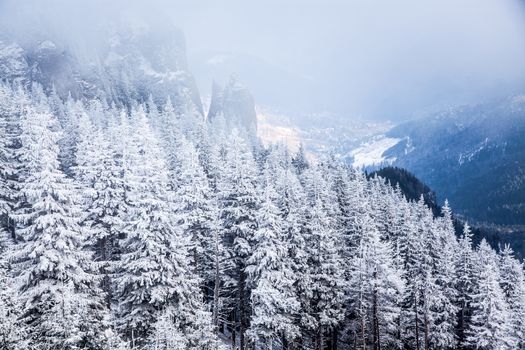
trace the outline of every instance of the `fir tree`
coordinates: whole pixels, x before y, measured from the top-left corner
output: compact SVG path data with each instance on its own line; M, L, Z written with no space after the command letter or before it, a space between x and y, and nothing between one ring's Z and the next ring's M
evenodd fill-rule
M261 205L257 213L258 228L254 236L255 244L246 269L250 283L253 287L251 299L253 313L249 332L255 343L258 343L272 350L274 343L280 342L282 337L288 343L293 341L298 335L298 328L294 321L298 311L299 304L295 297L294 283L295 281L292 268L292 263L286 239L286 232L282 222L282 216L276 204L278 196L274 189L267 168L265 174L266 180L263 184L264 188L261 201Z
M523 264L513 257L514 253L509 246L505 246L500 257L500 283L505 301L508 307L510 327L511 327L509 336L514 344L516 349L523 349L525 346L525 280Z
M476 283L470 296L472 312L471 320L466 331L466 338L464 344L473 348L480 349L516 349L516 339L512 336L511 327L511 321L507 304L505 300L503 292L499 283L500 278L496 254L488 245L484 239L478 247L475 268Z
M19 209L15 217L22 227L18 232L24 241L14 249L12 259L16 264L17 288L24 306L20 316L27 326L29 345L37 349L62 346L67 349L73 349L80 346L88 346L95 349L104 347L104 339L101 335L104 324L104 314L96 279L91 273L89 254L82 249L86 239L85 233L79 224L79 208L72 184L59 169L58 154L58 141L60 136L56 131L56 122L47 110L46 105L39 105L37 109L29 106L24 111L22 127L22 159L26 166L27 173L22 180L20 191L28 205Z
M127 187L126 200L129 209L123 221L123 232L127 235L122 244L122 255L117 277L119 328L130 342L132 347L143 346L153 333L153 327L161 314L162 309L172 307L176 309L177 322L187 326L183 331L188 339L192 337L192 332L196 332L194 316L203 307L199 291L199 280L190 267L188 253L189 237L185 237L173 219L173 198L168 186L168 172L157 141L148 123L145 113L140 109L135 112L135 130L125 164L124 180Z
M250 291L247 285L247 277L245 269L247 265L247 260L252 252L253 237L257 228L256 213L258 206L258 195L256 189L255 165L253 156L245 142L235 128L230 137L226 155L224 172L219 185L220 216L222 220L222 226L224 231L225 245L231 260L232 268L228 271L231 300L232 314L232 320L234 324L234 332L232 332L232 342L236 342L236 334L238 330L240 347L244 348L246 343L245 334L248 327L250 313L249 309Z
M456 286L458 293L458 327L457 334L459 343L463 344L466 340L465 330L469 327L471 314L471 297L473 292L475 279L474 273L475 255L472 245L472 233L469 225L465 222L462 236L459 240L459 245L456 260L457 281Z
M102 286L108 297L109 302L112 297L113 291L111 287L110 272L115 270L115 264L119 257L119 240L123 237L122 226L122 218L125 214L127 209L124 202L124 196L125 190L122 175L122 162L113 145L102 131L94 126L85 112L79 119L79 139L74 170L75 177L79 184L82 192L82 200L83 213L82 224L89 233L89 243L94 253L93 259L97 263L99 272L103 275Z
M302 277L300 290L304 295L301 301L302 316L302 325L311 334L314 349L318 350L323 349L327 334L331 334L339 325L344 314L342 302L345 288L343 277L343 267L339 251L339 236L336 231L332 220L326 213L332 211L326 207L335 204L331 202L323 202L321 198L331 198L324 192L328 187L323 183L316 168L311 168L305 175L311 198L309 207L307 207L306 218L307 222L304 233L305 246L307 258L307 271Z

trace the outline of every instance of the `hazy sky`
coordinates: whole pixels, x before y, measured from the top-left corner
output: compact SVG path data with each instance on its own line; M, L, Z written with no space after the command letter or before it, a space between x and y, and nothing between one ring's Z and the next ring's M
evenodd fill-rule
M525 93L525 7L523 1L513 0L345 0L296 1L292 0L225 0L149 1L0 0L0 20L15 32L22 33L27 29L46 28L78 41L93 42L100 39L92 34L94 27L123 13L150 23L162 18L175 22L186 34L190 65L201 86L208 86L212 78L221 79L234 70L251 89L258 103L272 107L307 112L326 110L351 117L394 119L411 117L450 105L480 101L510 94Z

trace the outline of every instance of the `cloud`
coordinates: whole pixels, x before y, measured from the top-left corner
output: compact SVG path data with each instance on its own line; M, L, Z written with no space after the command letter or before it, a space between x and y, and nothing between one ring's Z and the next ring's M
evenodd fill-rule
M282 1L198 0L157 1L121 0L112 1L94 0L69 1L65 0L0 0L0 27L21 40L30 40L35 34L55 37L79 51L90 52L105 38L101 29L117 19L154 26L159 33L168 33L173 23L185 30L190 56L207 51L210 59L218 54L236 57L254 57L275 67L275 72L286 72L290 82L284 85L287 91L280 91L279 86L271 86L272 82L253 74L246 77L258 101L279 101L283 109L305 105L305 109L327 110L342 115L389 119L404 118L452 104L466 103L521 92L525 89L525 27L523 2L516 0L397 0L369 0ZM194 64L194 75L209 78L204 65ZM312 85L304 89L305 78L293 81L292 77L307 77ZM228 65L224 70L234 69Z

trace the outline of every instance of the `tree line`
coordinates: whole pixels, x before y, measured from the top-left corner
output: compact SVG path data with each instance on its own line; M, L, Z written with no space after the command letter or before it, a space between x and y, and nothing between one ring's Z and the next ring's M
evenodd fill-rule
M508 246L495 251L484 241L474 247L468 223L459 239L455 235L451 209L447 203L436 218L423 201L407 200L400 189L343 164L333 155L310 161L302 148L292 155L283 144L263 146L251 130L244 130L226 116L218 116L208 123L199 116L185 90L162 104L132 102L124 109L99 100L62 100L53 91L4 84L0 86L0 208L1 212L0 307L0 349L153 349L160 350L205 349L319 349L525 349L525 280L523 267Z

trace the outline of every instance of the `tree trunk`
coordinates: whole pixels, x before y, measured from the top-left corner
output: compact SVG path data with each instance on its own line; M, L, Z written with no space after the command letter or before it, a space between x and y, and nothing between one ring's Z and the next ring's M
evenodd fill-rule
M219 279L220 268L219 247L217 233L215 233L215 248L214 246L215 260L214 262L215 266L214 286L213 295L213 307L212 314L213 322L214 326L218 329L219 325L219 309L218 311L219 303L219 299L220 277Z
M334 328L331 333L332 333L331 345L331 349L333 350L337 350L338 346L338 329L336 328Z
M429 330L428 323L427 312L425 312L424 321L424 339L425 345L424 343L425 349L425 350L429 350Z
M466 299L464 293L462 293L461 308L459 315L458 330L458 344L463 344L465 339L465 329L466 307L467 307L465 299Z
M417 297L414 297L414 302L415 320L415 332L416 348L414 349L418 350L420 349L419 338L418 312L417 301Z
M16 224L13 219L12 221L9 216L10 215L6 215L6 225L8 232L10 232L11 237L13 241L13 243L17 244L16 228Z
M109 307L111 303L112 296L109 277L107 266L108 257L107 250L107 237L103 237L98 241L99 249L100 259L104 264L100 267L102 278L101 286L106 295L106 305Z
M307 335L303 329L301 332L301 335L294 344L293 348L299 349L303 349L304 347L304 340L307 339Z
M245 277L243 268L239 268L239 284L238 289L239 311L239 330L240 346L240 350L245 350L245 328L246 324L245 321L246 317L245 298Z
M289 350L290 348L289 343L285 335L283 334L281 337L282 346L282 350Z
M363 345L362 349L365 350L366 350L367 346L366 345L366 339L365 322L365 318L362 314L361 319L361 327L362 345Z
M396 336L399 343L400 345L401 343L402 336L401 321L401 316L399 316L397 320L397 329Z
M232 349L236 349L236 337L235 324L232 328L231 333L231 343Z
M378 289L374 288L373 295L372 310L373 318L372 323L373 321L373 346L374 350L380 350L379 328L378 316L377 297L377 290ZM376 272L375 271L373 277L375 281L376 276Z
M323 335L321 327L320 327L317 332L315 342L315 349L318 350L323 350L322 347L323 346L322 341Z

